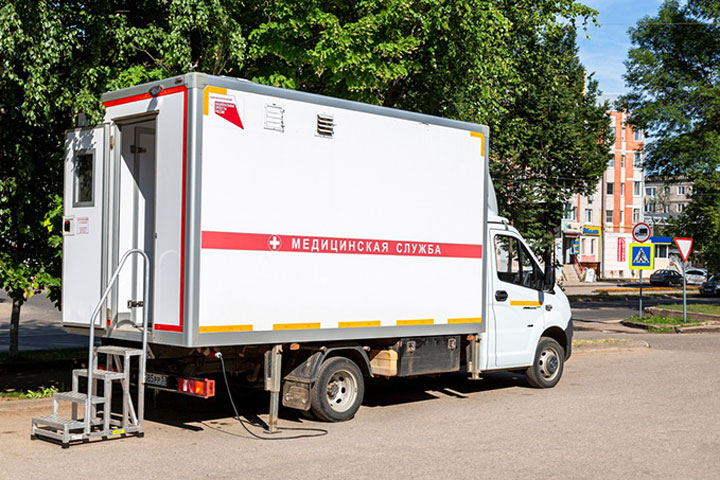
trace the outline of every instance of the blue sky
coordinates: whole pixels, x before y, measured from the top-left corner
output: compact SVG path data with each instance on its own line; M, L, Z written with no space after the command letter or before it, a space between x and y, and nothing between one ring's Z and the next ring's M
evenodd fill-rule
M580 0L585 4L599 12L598 19L600 27L589 25L586 32L579 29L578 34L579 58L589 73L594 72L594 77L599 83L599 87L604 94L614 94L628 92L622 77L625 71L624 61L627 57L627 53L631 45L627 30L636 24L637 20L647 15L655 16L663 1L657 0ZM591 37L586 38L585 33Z

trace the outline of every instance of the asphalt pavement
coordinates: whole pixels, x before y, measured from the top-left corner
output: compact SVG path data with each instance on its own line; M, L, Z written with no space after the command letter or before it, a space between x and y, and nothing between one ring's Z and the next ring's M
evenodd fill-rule
M23 408L0 410L0 478L81 478L136 472L146 478L212 479L297 478L361 479L396 478L566 478L581 479L656 478L720 479L720 369L720 334L652 335L638 335L653 347L574 354L566 366L563 378L555 388L547 390L530 389L523 375L493 372L476 382L459 375L374 382L368 385L365 402L352 422L329 424L308 420L289 410L281 410L281 427L323 429L328 432L287 430L270 437L256 427L245 425L261 438L276 439L306 434L314 438L263 441L252 437L231 415L226 394L220 385L215 402L173 397L162 398L159 407L148 406L145 436L76 445L67 450L45 441L29 441L30 416L48 414L49 402L38 402ZM267 418L267 395L236 395L235 400L245 422ZM591 333L579 332L578 337L587 337Z

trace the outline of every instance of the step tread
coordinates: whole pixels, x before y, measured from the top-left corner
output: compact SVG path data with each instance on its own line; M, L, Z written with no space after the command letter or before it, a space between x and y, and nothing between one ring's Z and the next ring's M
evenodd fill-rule
M125 372L108 371L110 370L93 369L93 377L100 379L125 379ZM83 377L87 377L88 373L88 369L74 369L73 373Z
M86 393L77 392L59 392L54 394L53 397L59 400L69 401L75 403L86 403L87 397ZM105 402L105 397L93 396L92 399L92 403L97 404Z
M47 415L45 416L33 417L32 422L37 425L44 425L59 429L64 428L66 425L69 429L82 428L84 427L83 421L78 420L70 419L53 415Z
M126 355L124 354L133 355L142 355L142 349L139 349L131 347L126 347L110 345L104 345L95 347L95 353L101 353L115 355Z

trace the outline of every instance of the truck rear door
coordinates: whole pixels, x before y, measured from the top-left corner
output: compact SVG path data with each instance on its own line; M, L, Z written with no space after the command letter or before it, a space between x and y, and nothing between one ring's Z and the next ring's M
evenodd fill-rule
M66 153L64 169L63 263L62 272L63 287L62 298L63 323L70 325L89 325L91 312L101 295L103 268L102 251L104 228L103 222L104 172L106 153L106 137L109 127L104 125L91 128L76 129L66 134ZM97 323L102 325L102 319L96 319Z

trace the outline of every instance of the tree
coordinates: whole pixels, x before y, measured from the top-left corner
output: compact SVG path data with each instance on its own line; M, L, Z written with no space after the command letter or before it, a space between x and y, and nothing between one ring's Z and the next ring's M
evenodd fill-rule
M564 203L573 195L580 194L589 195L593 193L610 157L611 136L607 116L607 105L599 105L597 83L591 79L586 85L584 70L578 59L574 28L560 28L548 36L529 34L527 48L535 54L527 59L527 67L523 75L527 88L507 109L493 138L495 161L490 164L500 204L506 205L505 213L542 254L546 265L552 264L553 243L562 217Z
M564 176L586 173L573 165L579 157L551 157L569 172L563 176L550 167L542 172L529 158L541 151L516 151L510 131L535 125L527 105L538 93L532 68L542 71L542 64L534 61L535 49L563 40L554 33L570 27L577 17L583 22L597 13L574 0L366 0L359 2L304 0L281 0L270 2L243 2L239 0L178 0L174 1L72 0L63 2L6 0L0 10L0 283L14 300L12 336L16 339L21 304L36 290L50 287L53 298L58 299L61 239L58 235L63 157L63 133L82 111L91 123L101 121L104 110L99 100L100 93L191 71L246 77L264 83L490 125L497 140L509 135L506 141L490 142L493 156L544 174L544 199L561 180L563 190L569 188ZM580 131L596 128L587 114L567 111ZM544 213L513 210L518 223L531 225L530 216ZM577 75L555 83L578 86ZM570 134L568 141L586 142L587 136ZM568 109L587 108L579 102L562 104ZM584 147L577 145L574 154L581 155ZM581 116L591 123L578 123ZM518 132L517 140L527 140Z
M710 266L718 267L720 227L717 216L718 195L717 186L720 163L720 8L715 0L690 0L686 3L667 1L660 7L657 17L643 17L630 32L633 47L626 62L627 72L624 78L632 91L621 100L631 112L630 122L646 130L652 141L645 143L647 166L652 173L667 176L685 176L696 181L691 203L672 227L677 235L694 237L697 254Z
M692 258L705 264L706 268L714 272L720 271L720 213L720 172L715 171L695 176L693 191L691 195L691 201L683 212L670 225L670 234L679 237L690 237L694 239Z

